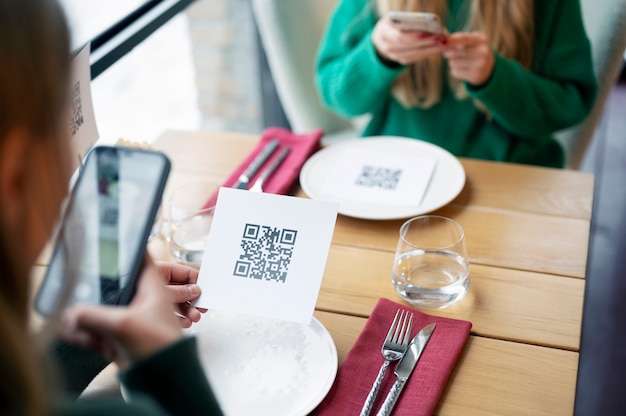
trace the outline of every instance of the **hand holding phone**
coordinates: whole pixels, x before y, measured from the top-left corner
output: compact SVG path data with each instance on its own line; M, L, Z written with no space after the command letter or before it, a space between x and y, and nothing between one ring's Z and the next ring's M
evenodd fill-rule
M427 13L397 12L389 12L386 17L379 19L375 26L371 37L374 47L381 62L386 65L394 65L398 64L409 65L428 58L434 55L441 54L447 42L448 35L437 14Z
M75 276L74 288L68 304L94 304L127 305L135 293L136 281L143 259L149 234L159 207L170 168L169 159L160 152L124 147L99 146L92 149L86 157L67 206L53 253L35 303L37 309L44 317L52 314L63 301L62 296L67 293L68 276Z
M83 305L65 310L59 335L64 341L98 352L106 358L116 363L121 371L134 363L147 357L179 340L183 335L170 294L163 284L163 277L149 255L146 255L140 271L140 276L137 280L137 294L127 307L113 309L96 305Z
M413 31L424 32L432 34L441 34L445 33L445 30L438 15L433 13L415 12L391 11L387 13L389 19L396 28L405 31Z

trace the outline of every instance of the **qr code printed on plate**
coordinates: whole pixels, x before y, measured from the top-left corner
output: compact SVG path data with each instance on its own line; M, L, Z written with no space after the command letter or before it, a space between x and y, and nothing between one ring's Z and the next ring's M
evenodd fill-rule
M70 123L70 128L72 136L76 134L80 128L84 123L84 119L82 111L81 95L80 90L80 82L76 82L72 89L72 111Z
M371 188L380 188L388 190L395 190L402 174L402 169L392 169L381 167L377 167L368 165L364 165L360 173L355 182L355 185Z
M240 245L243 251L236 262L233 276L286 283L288 268L292 258L297 234L297 230L289 229L280 229L276 227L246 223Z

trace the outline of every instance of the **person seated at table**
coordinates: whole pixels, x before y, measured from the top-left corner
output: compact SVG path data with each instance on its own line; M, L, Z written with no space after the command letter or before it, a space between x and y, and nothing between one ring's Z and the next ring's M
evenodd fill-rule
M371 120L363 132L363 136L386 135L411 137L434 143L458 156L557 167L564 167L564 150L554 138L553 133L581 122L593 106L597 87L592 65L590 46L583 24L579 0L558 0L548 1L514 0L501 1L487 0L341 0L330 20L318 52L316 64L316 84L323 103L338 114L348 117L370 114ZM385 14L390 11L432 12L438 15L447 28L442 34L399 30Z
M56 0L0 0L0 202L0 363L0 415L96 415L222 414L200 364L195 338L184 336L173 304L197 297L183 283L197 278L189 267L163 264L160 269L147 256L138 284L137 294L128 307L82 306L68 309L62 319L53 319L43 328L53 329L65 339L81 347L90 347L117 363L122 371L120 377L130 397L128 404L120 399L91 397L74 400L57 391L45 364L49 358L38 345L38 339L29 331L29 274L31 267L50 236L68 187L70 158L68 126L70 54L68 29L61 9ZM108 359L75 348L76 355L67 355L71 348L58 345L59 356L68 360L59 366L75 373L64 375L77 386L95 366L106 364ZM200 318L197 309L179 309L185 315L182 322L185 327ZM166 288L165 281L182 284Z

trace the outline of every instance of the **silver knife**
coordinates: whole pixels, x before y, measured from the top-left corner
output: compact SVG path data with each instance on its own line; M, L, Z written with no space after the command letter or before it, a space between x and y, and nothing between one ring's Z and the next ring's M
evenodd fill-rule
M280 165L290 152L291 148L288 146L282 150L270 164L259 176L255 182L249 190L257 192L263 192L263 187L264 183L274 172Z
M432 323L422 329L411 341L407 350L398 364L394 372L397 378L377 414L377 416L388 416L391 412L406 382L414 369L422 354L435 328L436 324Z
M239 177L232 187L240 189L248 189L251 179L258 171L278 147L280 143L278 139L273 139L267 143L259 153L252 161L245 170Z

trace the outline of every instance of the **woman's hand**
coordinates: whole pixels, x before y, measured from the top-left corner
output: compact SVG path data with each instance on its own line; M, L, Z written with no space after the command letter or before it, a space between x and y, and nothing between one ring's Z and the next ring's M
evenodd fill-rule
M171 296L174 303L175 303L180 320L180 325L184 328L188 328L194 323L200 321L201 314L207 310L194 307L189 304L200 296L200 287L196 284L198 276L198 270L191 267L169 262L156 262L164 278L167 285L167 289Z
M447 46L443 52L444 57L448 59L451 74L454 78L465 81L472 85L479 86L485 84L490 78L493 72L495 62L495 58L489 44L489 40L486 35L478 32L457 32L448 36L448 41Z
M372 34L372 41L378 54L383 60L387 60L406 65L419 61L426 58L431 55L442 52L447 40L447 35L435 35L425 32L402 31L394 27L392 23L388 17L382 17L377 23Z
M163 283L163 275L147 254L145 263L137 284L137 291L132 301L127 307L113 306L87 305L78 306L68 309L65 313L61 330L61 337L68 342L87 348L93 349L116 362L121 369L156 352L177 341L183 336L179 321L176 316L171 294ZM175 266L169 276L170 281L182 277Z

